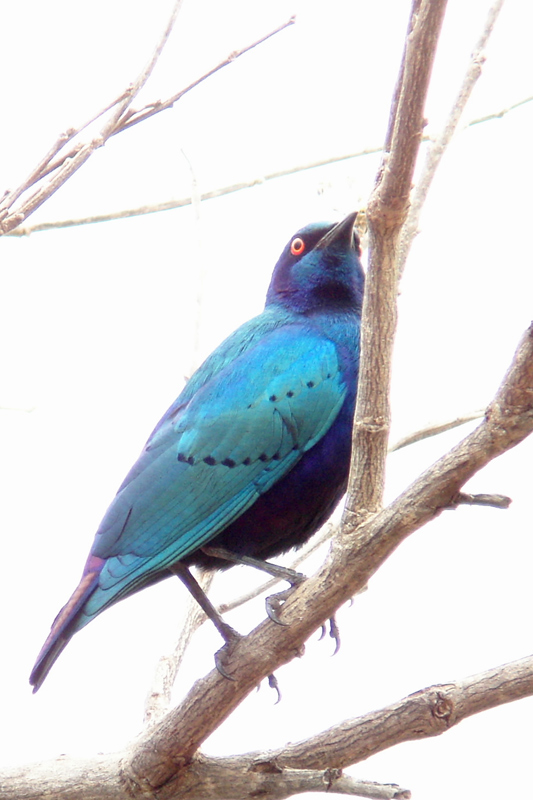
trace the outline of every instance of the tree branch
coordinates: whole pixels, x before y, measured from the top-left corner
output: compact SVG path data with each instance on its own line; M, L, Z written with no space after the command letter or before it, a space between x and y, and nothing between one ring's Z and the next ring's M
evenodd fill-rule
M238 800L260 795L275 800L308 791L321 791L370 798L410 798L410 792L393 784L383 785L356 780L342 774L342 768L359 762L396 744L440 735L472 715L533 695L533 655L523 659L450 683L429 687L377 711L341 723L313 737L275 750L249 753L229 758L216 758L199 755L160 790L129 772L129 752L96 757L90 760L62 757L51 762L15 768L0 773L0 793L4 800L44 800L52 794L66 800L78 800L82 793L85 800L124 800L142 796L162 799L215 800Z
M481 410L466 413L452 419L441 422L437 422L431 423L418 430L403 437L389 447L389 452L394 452L407 446L448 431L474 420L483 417L485 411Z
M263 755L222 758L215 758L199 755L187 770L161 790L154 789L147 783L134 783L132 790L127 787L119 765L127 758L127 752L97 758L92 760L62 757L52 762L34 764L0 773L0 791L4 800L46 800L52 796L67 800L78 800L82 795L85 800L129 800L133 797L163 800L178 800L183 797L189 800L242 800L255 797L267 797L271 800L280 800L306 792L320 792L385 800L409 800L411 792L394 784L381 784L358 780L344 774L338 769L326 769L314 770L281 768Z
M418 229L420 215L430 187L444 153L449 144L473 89L482 72L484 58L483 54L503 4L504 0L496 0L489 10L483 32L472 53L469 66L460 89L443 130L428 148L422 173L414 191L408 216L402 232L398 258L398 268L401 275Z
M470 716L528 696L533 695L533 655L523 659L448 684L431 686L382 709L351 720L347 720L317 735L305 740L262 755L282 767L306 769L325 769L334 763L336 767L343 767L357 763L383 750L400 743L440 735Z
M131 110L128 115L115 130L113 135L129 128L160 112L170 108L187 93L224 67L232 63L241 56L258 46L264 43L278 33L295 23L297 17L293 16L290 19L251 44L239 50L232 52L221 62L185 88L176 93L165 101L158 100L148 104L138 111Z
M406 537L448 507L464 483L491 460L517 444L533 431L533 323L523 337L507 376L479 426L424 473L389 506L362 524L354 534L350 528L333 541L330 555L317 574L296 590L283 607L282 616L288 626L282 628L267 619L235 646L226 667L235 680L229 681L214 670L195 684L179 708L175 709L139 743L131 761L131 772L148 780L152 787L161 787L181 768L188 764L201 744L261 680L302 652L303 642L343 603L364 586L370 577Z
M40 766L18 773L25 790L4 775L0 788L6 800L26 800L61 794L64 800L80 796L80 782L84 781L84 798L168 798L249 797L252 792L275 798L318 787L336 791L338 786L353 794L352 787L337 771L344 766L392 744L422 735L435 735L466 716L504 702L533 693L532 666L529 659L512 666L512 674L502 667L454 686L434 687L390 707L338 726L303 743L287 746L272 754L250 754L229 759L209 759L198 754L198 748L259 682L281 665L302 654L304 641L343 603L360 589L407 536L450 506L467 480L486 464L533 432L533 323L525 333L507 375L479 426L430 468L385 509L381 510L382 482L389 423L387 391L395 316L394 298L397 284L395 260L398 235L406 213L411 177L422 128L422 111L437 37L445 5L444 0L415 0L398 92L388 138L392 153L387 156L369 207L372 251L363 327L362 399L358 406L355 435L358 459L351 480L360 497L346 511L341 529L322 568L291 595L282 608L283 627L266 620L235 645L224 666L235 680L226 680L215 669L194 684L184 701L123 753L77 763L78 784L65 783L70 759L58 759L51 767ZM374 724L375 738L354 738L354 728L364 724L370 737ZM371 487L363 471L365 461L370 465L377 488ZM386 344L379 346L369 324L369 314L375 314L373 325ZM316 745L328 735L335 737L322 749ZM226 771L240 764L241 776ZM394 727L403 713L405 724ZM311 766L313 760L332 764ZM290 759L299 764L296 774Z
M61 136L22 185L14 192L5 196L0 207L0 235L11 230L30 215L64 184L89 158L95 150L102 146L113 133L131 103L148 79L169 37L184 0L176 0L167 25L148 63L134 82L117 98L80 129L71 129ZM8 213L11 206L29 188L49 173L51 160L73 137L107 111L113 109L112 113L101 129L99 134L89 142L78 145L51 169L60 168L46 185L39 189L25 201L14 212Z
M390 388L392 351L396 327L398 274L396 261L398 240L407 212L412 177L424 126L423 112L437 44L446 6L446 0L414 0L402 62L386 139L386 151L374 191L369 201L367 212L370 245L361 328L361 358L352 450L353 456L345 515L349 513L352 525L380 509L383 497L385 466L390 426Z
M93 215L86 217L39 223L33 226L17 227L4 235L15 237L27 236L33 233L62 228L92 224L171 210L191 205L192 201L191 196L109 213ZM213 199L260 185L269 181L328 165L383 152L384 148L380 145L363 149L359 151L317 160L293 167L280 170L260 176L248 181L240 182L206 192L200 195L201 202ZM533 101L533 95L512 105L494 112L481 118L477 118L468 122L462 130L475 125L502 118L512 111L528 103ZM421 142L432 141L431 137L423 135ZM48 171L52 170L51 166Z
M184 0L176 0L173 10L164 32L149 62L134 82L119 96L82 126L76 129L72 128L62 134L22 184L14 192L6 192L0 203L0 235L8 234L16 228L54 193L89 159L93 152L104 145L109 138L171 106L186 93L223 67L231 63L241 55L262 43L295 22L294 17L268 34L247 47L233 53L226 59L207 73L166 101L158 101L138 111L131 110L130 105L149 78L169 37L182 4ZM53 161L65 145L107 112L113 110L109 118L102 127L99 133L88 142L75 144L69 151ZM33 186L53 173L55 173L46 184L42 186L11 212L14 203Z

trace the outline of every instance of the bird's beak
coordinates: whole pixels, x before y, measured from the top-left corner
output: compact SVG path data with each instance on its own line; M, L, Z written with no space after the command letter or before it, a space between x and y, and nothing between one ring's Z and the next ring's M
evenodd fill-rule
M335 226L326 234L320 239L316 246L319 249L324 249L337 242L341 243L347 246L351 246L352 242L352 236L353 228L358 212L356 211L350 214L342 221Z

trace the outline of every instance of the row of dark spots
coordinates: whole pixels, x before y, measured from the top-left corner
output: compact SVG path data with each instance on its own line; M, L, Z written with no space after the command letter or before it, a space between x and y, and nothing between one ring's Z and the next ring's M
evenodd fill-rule
M279 399L277 395L274 394L269 397L269 401L271 402L275 402ZM290 390L286 393L286 397L291 398L294 396L294 391Z
M179 453L177 459L181 462L185 462L194 466L195 460L193 456L186 457L184 453ZM230 458L226 458L219 463L231 469L236 466L236 462ZM215 466L218 462L212 456L208 456L203 459L204 463ZM260 461L266 462L270 460L264 452L258 456ZM251 458L247 458L243 460L242 464L246 466L251 464ZM270 402L276 402L279 398L274 394L269 397ZM313 381L308 381L306 384L309 389L314 388L315 384ZM274 460L280 460L281 457L279 453L275 453L271 458ZM290 398L294 396L294 392L290 389L285 395ZM328 374L325 379L330 379L332 374ZM293 449L299 449L296 445Z
M237 462L230 458L226 458L218 463L213 456L207 456L201 460L208 465L214 466L220 464L229 468L233 468L237 466ZM265 462L272 460L281 460L281 454L277 452L270 457L266 454L262 453L258 456L258 460ZM184 453L179 453L177 457L178 462L187 463L192 466L195 464L195 458L192 456L187 457ZM245 466L248 466L252 463L251 458L247 457L240 463Z
M305 384L309 389L314 388L315 384L313 381L309 381ZM279 398L274 394L269 397L269 401L274 402L276 402ZM290 390L286 393L286 397L291 398L294 396L294 391ZM328 373L327 378L328 378L332 377Z

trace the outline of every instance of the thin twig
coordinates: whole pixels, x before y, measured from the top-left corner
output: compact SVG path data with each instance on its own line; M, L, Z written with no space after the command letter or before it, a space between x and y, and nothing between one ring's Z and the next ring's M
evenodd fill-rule
M57 229L111 221L166 211L192 205L191 195L177 199L104 214L93 215L86 217L40 223L32 226L24 227L20 226L10 231L5 235L17 237L27 236L33 233ZM345 154L315 161L263 175L254 179L233 184L200 194L201 201L213 199L247 189L253 188L269 181L317 168L340 162L383 152L383 146L374 146L353 153ZM533 95L510 106L480 118L473 119L463 127L462 131L474 125L503 118L504 116L525 104L533 101ZM59 162L55 162L48 167L41 177L60 166ZM74 157L82 146L78 145L69 152L69 157ZM423 142L431 141L431 137L425 135L421 138Z
M30 227L16 229L6 234L12 236L23 236L46 230L103 222L179 208L191 205L192 199L190 195L180 199L168 201L154 205L142 206L138 208L125 210L113 213L61 221L41 223ZM353 153L307 163L286 169L276 171L256 178L250 181L241 182L207 192L200 195L200 200L203 201L216 198L260 185L269 181L290 175L350 159L381 152L382 147L367 149Z
M524 105L533 101L533 95L526 98L498 111L469 121L464 127L464 129L475 125L502 118L512 111L517 109Z
M187 93L198 86L204 81L226 66L232 63L241 56L267 41L274 36L295 23L297 17L293 16L290 19L251 44L239 50L234 51L217 65L185 88L176 93L165 101L158 100L148 104L138 111L132 109L129 113L127 118L123 120L114 132L113 136L145 120L152 116L170 108Z
M176 0L174 7L164 32L146 66L132 84L114 100L78 129L70 129L58 139L26 179L15 191L5 193L0 206L0 235L8 234L15 229L53 194L88 160L95 150L103 146L110 137L166 108L170 107L182 96L210 76L246 52L262 43L280 31L294 23L294 17L268 34L247 47L233 53L224 61L186 88L165 102L153 104L138 111L130 111L131 103L148 80L170 35L183 0ZM68 142L74 138L89 125L111 109L113 111L104 123L99 133L88 142L75 144L68 152L53 160ZM48 182L41 186L15 209L11 210L15 202L33 186L51 176Z
M459 492L452 501L449 507L453 509L461 505L470 505L483 506L507 510L512 502L511 498L507 496L499 494L471 494Z
M148 63L134 82L117 99L107 106L107 110L114 109L110 116L101 129L99 134L90 141L82 145L76 154L63 160L60 167L46 185L41 187L15 210L0 222L0 234L8 232L18 225L39 207L53 194L89 159L93 152L105 143L135 97L147 81L169 37L182 4L184 0L176 0L165 29ZM54 146L39 163L42 169L49 166L50 159L81 129L75 131L69 130L64 141L61 136ZM38 170L33 170L26 186L21 186L15 194L17 198L29 188L40 180L42 176ZM93 119L98 119L102 115L100 111ZM4 207L7 207L8 198L4 198ZM10 200L9 207L14 203Z
M405 447L450 430L474 420L483 417L485 410L477 410L475 411L463 414L453 419L442 422L431 423L416 431L401 438L388 448L390 453L395 452Z
M418 230L420 215L430 187L441 159L452 138L468 100L477 81L481 75L484 58L483 54L503 4L504 0L496 0L489 10L483 31L472 53L469 65L462 84L444 127L440 134L428 147L424 166L421 175L413 192L408 216L402 232L399 248L398 259L398 268L401 276L413 242Z

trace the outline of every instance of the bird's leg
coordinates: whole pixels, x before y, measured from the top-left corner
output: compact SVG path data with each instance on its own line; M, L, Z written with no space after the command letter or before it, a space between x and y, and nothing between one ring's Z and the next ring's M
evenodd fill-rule
M290 583L290 587L283 591L267 597L265 603L267 614L272 621L283 626L287 625L278 616L283 604L295 588L307 579L303 573L248 556L235 554L222 547L205 547L201 550L207 555L217 558L224 559L232 563L251 566L267 573L280 580L284 580ZM341 642L339 628L334 614L329 620L329 636L335 641L334 655L339 651ZM326 635L326 625L324 622L320 639ZM275 677L269 675L269 679Z
M213 605L193 575L187 567L179 562L178 562L169 567L170 571L178 576L205 613L213 623L225 642L225 646L230 647L243 637L231 626L225 621ZM233 680L236 680L227 673L221 662L221 650L215 654L215 664L217 669L223 677Z
M229 561L235 564L250 566L265 572L275 578L289 582L292 586L296 586L305 581L306 577L303 573L259 559L249 556L236 554L222 547L208 547L202 547L202 552L209 556Z
M283 602L289 597L293 590L307 579L304 574L291 569L245 555L239 555L235 554L230 551L220 547L205 547L201 550L207 555L229 561L233 563L250 566L267 573L279 580L284 580L291 584L289 588L283 591L267 597L265 603L267 614L272 621L280 625L287 625L279 617L278 613L282 606Z

